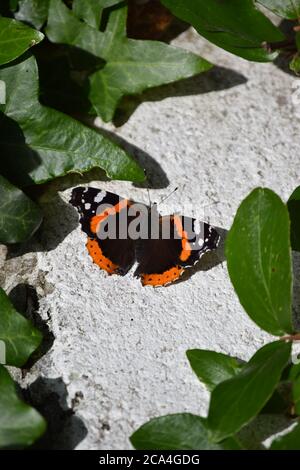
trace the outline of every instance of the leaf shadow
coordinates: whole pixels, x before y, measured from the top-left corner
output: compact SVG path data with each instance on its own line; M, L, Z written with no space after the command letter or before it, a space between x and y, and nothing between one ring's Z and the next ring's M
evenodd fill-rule
M53 378L38 377L27 389L23 390L23 394L27 402L40 412L42 416L46 419L47 425L46 433L29 449L34 450L73 450L86 437L88 432L86 427L82 420L75 414L76 408L84 397L81 391L76 392L75 396L72 400L72 404L70 408L67 403L68 393L65 383L61 377Z
M140 148L130 143L123 138L116 134L105 129L96 127L95 129L102 135L107 138L114 142L118 145L124 150L134 157L135 159L144 170L146 175L146 178L144 182L138 183L134 182L133 186L140 188L158 189L162 189L168 187L170 183L166 173L162 168L160 164L149 154Z
M294 422L286 416L282 414L259 414L257 417L243 428L237 435L240 442L244 445L247 450L265 450L266 448L262 443L269 438L286 429Z
M30 176L30 172L37 168L41 163L41 159L39 155L27 145L22 129L16 122L2 113L0 113L0 149L1 153L0 166L0 173L12 183L22 186L34 184L34 182Z
M139 105L145 102L154 102L161 101L170 97L180 97L196 95L213 92L220 91L244 84L248 81L241 73L224 67L215 66L208 71L189 78L180 80L169 84L151 88L138 95L125 96L121 101L116 112L113 122L116 127L121 126L127 122L130 117L135 111Z
M69 203L64 201L58 192L71 187L88 183L93 180L104 181L108 180L104 172L100 168L96 168L84 174L73 173L56 179L49 183L41 185L36 185L26 189L26 193L33 199L37 201L43 212L43 222L31 239L24 243L9 245L7 248L7 260L21 256L29 252L46 252L51 251L57 247L78 225L78 215L74 209Z
M39 313L39 299L35 287L24 283L25 284L19 284L12 289L8 295L16 310L23 315L26 319L30 320L37 329L41 332L43 337L41 345L37 349L29 358L25 365L22 368L23 374L29 369L43 356L50 350L54 342L55 338L48 325L47 320L42 319Z

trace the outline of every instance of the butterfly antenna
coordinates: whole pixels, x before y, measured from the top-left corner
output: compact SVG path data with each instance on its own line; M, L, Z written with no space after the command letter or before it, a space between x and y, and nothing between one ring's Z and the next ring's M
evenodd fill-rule
M165 201L166 200L178 190L178 187L175 188L175 189L171 191L171 192L161 199L157 205L158 205Z
M147 191L148 197L149 205L150 209L152 205L151 200L149 188L147 186Z

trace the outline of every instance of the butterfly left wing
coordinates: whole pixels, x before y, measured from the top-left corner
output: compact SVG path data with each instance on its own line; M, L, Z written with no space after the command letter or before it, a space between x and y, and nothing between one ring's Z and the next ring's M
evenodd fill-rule
M120 217L126 215L126 221L130 220L130 216L127 220L128 209L132 202L113 193L90 187L88 188L78 187L73 189L70 202L79 212L82 229L88 236L86 246L88 251L94 262L102 269L111 274L118 274L125 275L132 266L135 259L135 250L134 243L128 236L121 237L118 230ZM105 225L108 226L116 227L116 231L115 236L105 237L100 235Z

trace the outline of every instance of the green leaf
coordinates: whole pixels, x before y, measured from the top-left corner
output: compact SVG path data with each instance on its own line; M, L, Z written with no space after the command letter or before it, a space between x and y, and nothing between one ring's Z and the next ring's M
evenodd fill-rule
M43 26L46 21L48 15L48 11L49 5L50 0L19 0L19 10L15 14L15 18L21 21L23 21L32 25L39 30Z
M291 245L292 249L296 251L300 251L300 186L295 189L295 190L290 197L287 203L291 225Z
M291 320L292 285L291 258L289 224L289 218L287 207L275 193L268 189L257 188L243 201L238 210L226 241L226 255L229 274L236 292L242 305L252 320L259 326L273 335L280 335L293 332Z
M270 450L300 450L300 424L297 424L289 433L282 436L274 440L271 445Z
M15 385L7 370L2 366L0 364L0 448L23 447L31 445L45 432L46 426L44 418L34 409L20 400L16 392Z
M0 65L5 64L15 59L21 55L31 47L39 43L44 38L43 34L13 19L4 17L0 17Z
M289 370L287 380L292 381L294 381L300 378L300 368L299 355L298 353L297 357L291 359L294 359L294 361L298 361L298 362L291 365Z
M211 42L228 51L249 60L262 62L272 60L276 57L277 53L271 53L262 45L265 43L281 41L284 37L278 28L277 28L259 11L255 7L252 0L209 0L162 0L162 2L174 14L181 19L191 24L199 33Z
M240 445L235 438L231 438L219 444L213 443L208 440L208 432L205 419L195 415L187 413L168 415L153 419L139 428L130 438L130 440L134 448L140 450L205 450L240 449Z
M296 53L293 57L289 64L289 68L296 74L300 74L300 58L299 53Z
M29 239L41 224L42 220L42 214L38 206L25 195L22 191L11 184L4 178L0 174L0 243L6 244L23 242Z
M95 28L99 28L102 10L102 1L96 0L73 0L73 10L75 14L78 18L83 19L86 23Z
M27 361L31 355L39 346L42 340L42 335L29 321L16 311L5 292L0 287L0 335L1 347L5 343L5 349L4 353L5 357L5 364L18 367L22 367ZM0 349L3 353L3 348Z
M95 28L99 28L101 18L104 8L112 6L119 3L124 0L74 0L72 5L73 11L77 17L85 21L86 23Z
M5 158L1 157L0 168L3 174L11 181L17 182L21 185L44 182L73 171L84 172L96 167L104 169L110 178L134 181L141 181L145 178L143 171L140 167L128 154L102 135L58 111L41 105L39 101L38 74L35 58L31 57L20 63L0 70L0 80L6 81L7 97L6 105L2 107L7 118L0 114L0 151Z
M284 18L292 20L295 19L300 18L300 0L256 0L256 1L276 14Z
M251 421L262 409L271 397L276 387L280 380L281 374L289 359L291 350L291 344L283 341L277 341L266 345L255 353L255 354L236 376L226 381L219 384L212 392L207 422L210 430L212 439L217 442L237 432L245 425Z
M213 351L195 349L186 351L188 359L193 370L198 377L207 387L211 391L220 383L236 375L241 370L242 364L240 363L234 358L224 354Z
M298 415L300 415L300 376L293 381L292 388L292 395L294 407L294 412Z
M10 10L14 11L13 12L17 10L18 6L19 0L9 0L9 6Z
M111 12L108 24L105 32L101 32L80 21L60 0L51 0L48 21L47 34L50 40L57 43L65 43L82 49L98 57L105 59L106 63L104 67L90 76L90 99L97 114L101 116L104 121L108 121L112 119L119 102L124 95L139 93L148 88L172 82L195 75L211 68L211 64L197 55L168 45L157 41L140 41L126 38L126 26L127 8L123 7Z

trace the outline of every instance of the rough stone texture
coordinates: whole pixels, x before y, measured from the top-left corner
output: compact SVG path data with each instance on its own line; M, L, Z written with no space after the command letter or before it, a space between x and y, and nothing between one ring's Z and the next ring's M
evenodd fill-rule
M241 307L230 283L221 247L216 255L207 257L188 279L169 287L156 289L143 287L130 274L124 278L109 277L93 264L85 249L85 236L79 229L76 212L67 204L70 194L70 180L73 186L85 183L142 201L147 201L146 189L130 183L99 181L100 173L95 172L95 181L74 176L68 180L68 189L63 190L66 180L54 183L41 199L48 217L38 237L23 257L13 253L6 266L5 287L9 290L19 283L29 283L36 286L40 300L39 314L47 323L55 338L52 348L33 367L22 382L24 387L41 380L47 405L41 408L50 416L58 410L68 418L63 425L64 444L53 441L52 446L86 449L130 449L129 437L133 430L152 417L168 413L187 411L204 415L207 411L208 394L190 369L184 352L190 348L212 349L246 359L271 338L252 323ZM239 203L256 186L269 186L285 200L299 183L299 116L292 100L292 89L297 79L275 65L249 63L214 47L189 30L174 41L177 45L192 50L219 65L216 69L202 76L146 93L147 101L141 103L129 119L120 127L98 124L115 133L144 164L152 184L151 199L158 200L176 186L180 189L165 203L168 211L183 210L186 215L202 215L206 220L225 230L229 228ZM33 403L42 403L39 388L34 385L29 389ZM71 407L77 414L71 419L68 412Z

